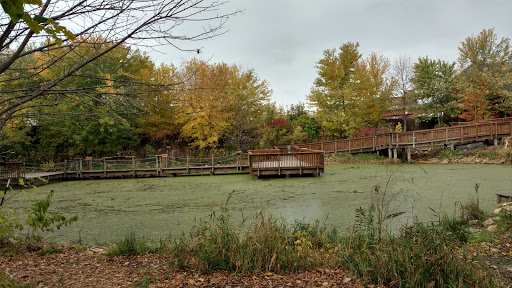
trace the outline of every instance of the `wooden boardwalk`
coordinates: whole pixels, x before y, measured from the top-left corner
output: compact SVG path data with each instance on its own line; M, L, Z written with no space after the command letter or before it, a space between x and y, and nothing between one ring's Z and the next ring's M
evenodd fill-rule
M69 180L92 179L156 177L160 176L171 177L181 175L214 175L217 173L229 174L230 173L249 173L249 167L242 158L242 153L236 153L235 155L229 156L205 158L191 158L187 157L182 159L175 158L169 159L168 155L158 155L153 159L136 159L133 157L106 157L94 160L91 156L84 159L76 159L57 164L52 168L56 171L48 172L24 172L22 163L18 162L13 162L3 163L4 165L0 171L0 185L5 186L8 180L11 179L10 186L19 186L19 178L26 184L40 185L55 180Z
M479 141L494 140L495 145L500 138L512 136L512 117L486 121L462 123L449 127L400 133L388 133L365 137L327 141L291 146L280 146L267 150L252 150L248 152L246 160L241 152L228 156L220 156L200 159L180 158L165 154L159 155L152 159L136 159L132 157L105 157L97 160L89 157L67 161L55 168L56 172L33 174L23 170L24 163L11 161L0 164L0 182L6 183L8 179L24 179L30 181L64 179L127 178L202 174L229 173L250 173L257 176L270 175L319 175L324 172L324 154L331 153L356 153L388 150L388 155L397 158L397 149L406 149L409 161L411 148L430 147L442 145L459 145Z
M296 145L297 147L320 151L327 153L347 153L351 154L389 149L390 156L393 148L396 159L396 149L408 149L409 153L411 148L432 147L442 145L459 145L478 141L493 140L496 142L501 138L512 136L512 117L484 121L463 123L456 126L400 133L388 133L365 137L327 141L305 144Z
M170 177L181 175L208 175L240 173L250 173L257 176L266 175L319 175L324 171L323 162L323 152L304 149L295 150L291 153L283 153L278 149L271 150L258 150L250 151L245 159L241 151L229 156L220 156L208 158L173 157L163 154L151 159L137 159L133 157L106 157L95 159L91 157L80 158L53 165L54 172L24 172L22 163L18 162L5 163L4 172L0 178L0 185L5 185L8 179L11 179L11 186L18 186L21 178L25 184L41 185L54 180L106 179L113 178Z

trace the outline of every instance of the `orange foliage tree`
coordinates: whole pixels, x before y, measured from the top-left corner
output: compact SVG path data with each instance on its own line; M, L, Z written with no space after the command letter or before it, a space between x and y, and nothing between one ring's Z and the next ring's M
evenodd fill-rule
M488 109L489 103L486 99L487 94L489 93L486 86L477 86L470 90L465 91L463 95L465 95L458 101L461 103L462 113L459 118L469 121L475 121L484 120L490 117L490 113Z

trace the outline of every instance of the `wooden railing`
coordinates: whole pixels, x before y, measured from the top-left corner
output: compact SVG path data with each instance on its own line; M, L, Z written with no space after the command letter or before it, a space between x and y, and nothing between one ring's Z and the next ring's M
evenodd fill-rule
M0 163L0 179L16 179L24 177L23 164L23 162L7 161L9 162L6 162Z
M327 141L305 144L296 145L297 147L321 151L325 153L357 153L375 151L390 148L402 148L413 147L411 148L439 145L448 144L454 144L456 145L489 139L496 139L512 135L512 117L476 122L467 124L441 128L432 129L401 133L392 133L378 134L373 136Z
M294 175L311 174L320 175L324 169L324 152L297 147L279 146L279 149L261 150L250 150L248 153L249 169L251 174L259 176L262 175Z

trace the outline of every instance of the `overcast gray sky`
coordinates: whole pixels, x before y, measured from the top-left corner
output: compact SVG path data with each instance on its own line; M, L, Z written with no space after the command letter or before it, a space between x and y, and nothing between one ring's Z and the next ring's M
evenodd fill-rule
M315 65L325 49L338 48L342 43L351 42L360 42L360 51L365 58L370 52L375 52L386 57L392 62L401 55L408 56L414 62L420 57L429 56L429 58L456 61L460 44L466 37L477 34L484 29L494 28L499 37L512 37L512 0L337 0L232 0L223 6L223 11L245 10L242 14L230 18L225 27L229 30L226 34L199 44L202 48L200 56L194 53L181 53L170 48L166 54L149 53L156 60L169 64L177 64L194 56L206 60L211 58L210 63L224 62L254 69L260 78L268 81L273 91L272 100L283 106L304 102L317 75Z

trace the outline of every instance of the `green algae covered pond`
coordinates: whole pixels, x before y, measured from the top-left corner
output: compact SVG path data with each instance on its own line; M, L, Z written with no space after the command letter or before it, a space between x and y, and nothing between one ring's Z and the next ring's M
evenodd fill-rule
M50 234L49 240L77 243L80 238L83 244L104 245L120 239L133 230L138 236L156 240L189 231L201 219L206 220L212 212L227 208L233 217L233 224L238 224L262 211L275 217L282 217L288 221L311 221L318 220L328 225L333 225L343 232L355 222L355 211L358 207L369 208L375 185L380 185L380 189L396 196L393 202L393 211L402 214L394 219L389 224L398 226L417 219L421 221L435 220L439 211L452 214L458 202L463 203L475 196L474 183L480 183L478 197L482 208L489 213L496 208L496 193L512 193L512 166L451 164L447 165L427 164L421 165L349 164L327 166L324 174L320 177L257 179L249 175L183 176L184 177L106 180L68 181L51 184L38 188L43 191L55 190L52 210L67 216L78 215L79 219L76 223ZM28 192L35 195L30 201L20 195L9 199L4 206L18 208L39 197L36 192Z

